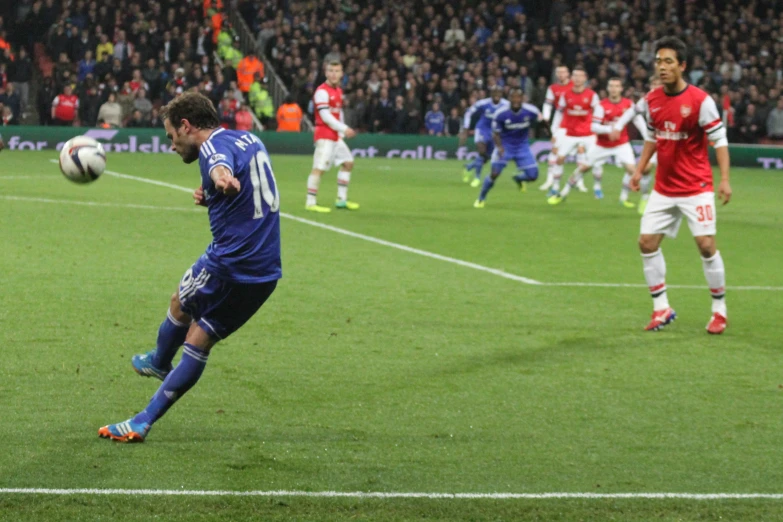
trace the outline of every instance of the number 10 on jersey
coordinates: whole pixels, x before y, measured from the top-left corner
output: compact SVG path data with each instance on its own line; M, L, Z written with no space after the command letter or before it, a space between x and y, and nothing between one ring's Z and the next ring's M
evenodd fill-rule
M253 219L260 219L264 217L262 202L266 202L270 209L270 212L278 212L279 208L279 195L268 155L264 151L259 151L252 159L250 165L250 177L253 188L253 199L255 209Z

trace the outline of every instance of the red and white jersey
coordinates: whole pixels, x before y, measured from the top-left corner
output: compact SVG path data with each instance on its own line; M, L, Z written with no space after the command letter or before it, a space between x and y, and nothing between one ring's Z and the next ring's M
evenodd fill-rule
M76 119L77 111L79 107L79 101L77 95L69 95L61 94L56 96L52 103L55 114L55 118L65 121L72 121Z
M627 98L621 98L619 102L615 103L611 102L608 98L604 98L593 110L593 123L597 123L601 125L611 126L615 124L627 110L633 107L633 102ZM623 126L618 140L611 141L608 134L597 134L597 145L607 148L615 147L630 142L627 131L627 127Z
M338 131L332 128L324 122L320 114L320 110L327 108L333 117L339 122L343 122L343 96L341 87L332 87L325 82L316 89L314 95L315 117L315 125L314 140L325 139L335 141L340 139Z
M645 117L650 135L647 139L657 144L658 162L656 173L655 190L664 196L673 197L685 197L713 191L713 175L708 155L708 139L725 144L726 132L714 101L706 92L689 84L684 90L675 95L668 95L661 86L649 92L646 97L647 104Z
M544 118L547 122L550 118L552 110L556 110L559 106L560 98L562 97L563 93L572 88L573 84L570 81L566 84L554 83L549 86L546 92L543 110Z
M574 137L582 137L592 135L591 126L593 111L600 102L597 94L591 89L587 88L578 93L573 91L573 89L569 89L564 92L560 99L558 110L564 112L560 126L566 129L566 135Z

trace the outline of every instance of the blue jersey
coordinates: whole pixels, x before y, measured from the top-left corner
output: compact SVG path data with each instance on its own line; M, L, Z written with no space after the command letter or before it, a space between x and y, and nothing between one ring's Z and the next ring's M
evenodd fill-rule
M493 115L500 110L508 108L510 104L508 100L502 98L497 104L493 102L492 98L485 98L478 101L467 110L464 117L464 127L468 129L474 112L480 114L479 119L475 127L476 131L488 134L491 132L492 120Z
M440 133L444 132L445 124L445 115L440 111L435 112L433 111L428 111L425 116L425 127L427 131L431 131L435 133Z
M240 283L261 283L279 279L282 275L279 220L279 196L269 157L263 144L256 136L248 132L219 129L213 132L200 148L199 163L213 239L205 254L207 269L219 278ZM226 166L240 183L240 192L234 196L226 196L215 188L209 172L217 166Z
M540 113L539 109L532 104L524 103L519 110L515 111L510 108L498 111L494 116L492 122L492 132L499 134L503 147L509 152L514 151L518 151L529 146L529 131L531 126L538 120Z

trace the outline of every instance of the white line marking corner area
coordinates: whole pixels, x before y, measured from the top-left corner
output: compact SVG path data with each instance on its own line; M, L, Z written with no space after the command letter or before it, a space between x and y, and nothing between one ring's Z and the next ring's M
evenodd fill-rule
M438 260L501 277L528 285L558 287L636 288L647 288L646 284L587 282L545 282L505 272L505 271L411 247L303 218L287 213L281 212L280 216L287 219L347 236L418 255ZM103 174L118 178L136 181L172 189L192 194L194 189L156 180L124 174L115 171L107 170ZM783 291L783 287L771 286L731 286L729 290L758 291ZM700 285L666 285L670 288L679 289L706 290L706 286ZM167 209L167 207L156 207L140 205L122 205L128 208ZM75 203L90 206L121 206L119 205L85 202ZM171 208L171 210L187 210L179 208ZM47 202L58 202L56 199ZM49 162L57 163L56 159ZM13 199L9 197L2 197L6 199Z
M589 500L616 499L639 500L645 499L656 500L694 500L698 501L717 500L783 500L783 493L677 493L673 492L625 493L556 492L530 493L449 493L427 492L360 492L275 490L263 491L193 490L125 489L57 489L35 488L0 488L0 495L22 495L89 496L175 496L198 497L289 497L322 498L385 499L437 499L454 500L458 499L477 500Z

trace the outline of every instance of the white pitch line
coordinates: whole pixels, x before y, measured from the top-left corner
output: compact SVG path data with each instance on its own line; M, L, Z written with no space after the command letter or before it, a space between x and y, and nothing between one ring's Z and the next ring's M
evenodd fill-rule
M84 206L95 207L122 208L152 210L174 211L189 212L202 212L200 208L193 208L171 207L134 204L111 203L71 200L67 200L43 198L18 196L0 195L0 199L4 200L53 204L60 204Z
M570 282L543 282L474 263L392 242L340 228L281 212L281 217L319 228L384 246L469 268L530 285L543 286L572 287L621 288L647 288L646 284L634 283ZM103 173L116 177L155 185L193 194L193 189L173 184L107 170ZM783 287L771 286L734 286L726 288L730 290L757 291L783 291ZM668 288L677 289L683 289L704 290L707 286L695 285L667 285ZM57 160L49 160L53 163L57 163Z
M21 180L38 179L55 178L60 176L52 175L4 175L0 176L0 180Z
M426 492L360 492L275 490L265 491L199 490L116 489L57 489L35 488L0 488L0 494L71 495L180 496L192 496L283 497L393 499L405 498L412 499L473 499L510 500L585 499L595 500L608 499L713 500L783 500L783 493L687 493L665 492L639 493L604 493L570 492L518 493L448 493Z

